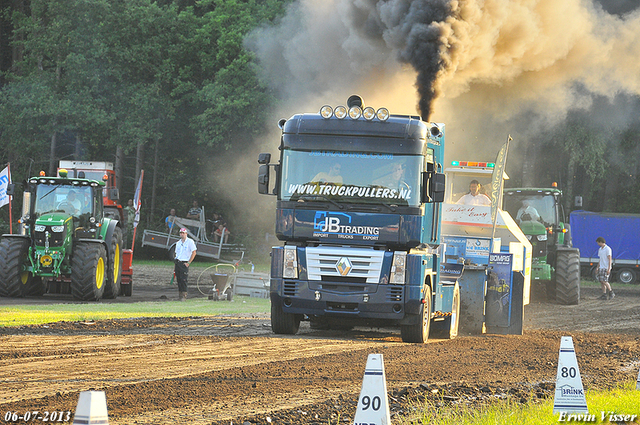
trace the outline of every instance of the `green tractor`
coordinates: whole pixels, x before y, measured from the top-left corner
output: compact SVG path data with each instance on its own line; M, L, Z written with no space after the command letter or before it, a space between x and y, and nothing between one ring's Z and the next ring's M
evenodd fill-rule
M562 191L555 187L550 188L510 188L504 190L504 209L508 211L532 244L532 282L543 284L548 298L555 299L558 303L566 305L574 305L579 303L580 297L580 254L578 249L572 247L570 228L561 203Z
M102 298L115 298L121 293L122 263L122 231L119 221L104 216L103 203L104 182L82 178L68 178L66 170L60 170L60 177L39 176L28 179L24 192L20 234L4 234L0 243L0 296L19 297L48 293L69 293L76 299L86 301L96 301Z

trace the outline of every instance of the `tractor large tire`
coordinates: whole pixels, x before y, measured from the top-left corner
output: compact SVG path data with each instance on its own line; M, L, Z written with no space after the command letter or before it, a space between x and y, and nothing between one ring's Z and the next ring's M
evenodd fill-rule
M556 301L561 304L568 305L577 305L580 300L580 263L579 252L576 250L559 251L557 252L555 278L556 285Z
M282 305L277 305L272 302L271 305L271 324L273 332L277 334L283 334L292 335L296 334L299 328L300 319L297 315L283 312Z
M122 249L123 243L122 230L117 226L114 230L109 246L109 254L107 278L103 297L106 299L115 299L120 293L122 269Z
M84 242L80 242L76 244L71 263L71 294L76 299L86 301L97 301L102 298L105 288L107 270L106 251L103 245L98 243Z
M0 296L7 297L23 297L29 295L42 295L42 282L41 278L32 276L31 272L26 271L24 268L28 261L29 240L21 238L12 238L6 237L0 243Z
M453 294L452 301L452 308L451 315L446 318L445 320L431 323L431 335L434 337L444 339L454 339L458 336L459 330L460 302L460 290L458 284L456 283Z
M426 301L422 304L422 308L418 323L410 325L401 325L401 337L403 342L410 343L426 343L429 337L431 318L431 307L432 303L431 288L427 285L424 297Z

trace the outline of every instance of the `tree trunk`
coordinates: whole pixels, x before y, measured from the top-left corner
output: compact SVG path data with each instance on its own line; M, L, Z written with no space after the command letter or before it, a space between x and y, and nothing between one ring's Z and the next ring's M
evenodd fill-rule
M75 136L74 156L74 160L79 161L83 159L81 156L81 142L80 138L76 135Z
M154 222L155 213L156 197L156 192L158 172L159 154L158 152L159 148L159 137L157 137L155 142L154 153L154 166L153 170L152 191L152 195L150 211L150 221Z
M51 137L50 152L49 171L47 175L52 176L56 175L56 157L55 157L57 138L57 133L54 129L54 131Z
M116 183L116 187L119 193L122 194L122 184L123 174L124 152L121 147L117 147L116 152L115 165Z
M144 167L144 142L140 141L139 141L137 145L136 158L136 171L135 173L136 177L135 179L136 185L139 180L141 173L141 171ZM147 218L147 227L149 224L149 218ZM149 217L148 214L147 217Z

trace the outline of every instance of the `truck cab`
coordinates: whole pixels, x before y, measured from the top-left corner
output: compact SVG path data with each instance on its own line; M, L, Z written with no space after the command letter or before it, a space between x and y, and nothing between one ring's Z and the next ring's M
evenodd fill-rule
M418 116L390 114L387 109L366 107L359 96L351 96L345 106L323 106L318 113L297 114L278 123L282 131L277 162L272 164L270 154L260 154L259 193L277 195L275 234L285 245L272 248L271 271L271 322L274 333L292 334L297 332L301 320L309 320L312 325L345 329L358 325L399 326L404 342L426 342L432 321L445 326L449 336L457 334L457 314L454 294L457 287L455 282L441 284L439 255L441 206L445 187L442 165L445 131L443 124L423 122Z

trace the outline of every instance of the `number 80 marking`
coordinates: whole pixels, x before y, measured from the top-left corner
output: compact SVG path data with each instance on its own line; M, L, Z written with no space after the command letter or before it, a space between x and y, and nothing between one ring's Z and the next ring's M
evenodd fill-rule
M372 400L370 397L366 395L362 397L361 401L363 405L363 410L368 410L370 406L372 409L376 411L380 409L381 405L381 400L379 396L374 396Z
M575 378L577 374L576 369L573 367L568 368L566 367L562 367L561 370L561 375L563 378L572 377L570 378Z

